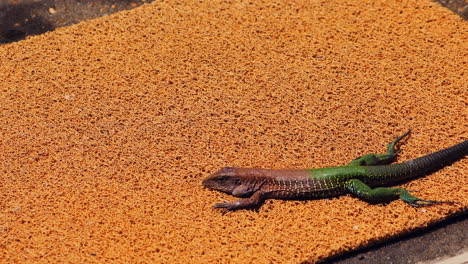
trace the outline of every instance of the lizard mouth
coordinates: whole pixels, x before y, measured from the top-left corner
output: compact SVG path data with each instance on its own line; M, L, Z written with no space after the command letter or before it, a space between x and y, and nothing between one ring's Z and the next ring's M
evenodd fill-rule
M224 186L215 181L214 181L210 178L208 178L204 180L203 179L202 184L203 186L208 189L225 193L231 195L233 191L229 186Z

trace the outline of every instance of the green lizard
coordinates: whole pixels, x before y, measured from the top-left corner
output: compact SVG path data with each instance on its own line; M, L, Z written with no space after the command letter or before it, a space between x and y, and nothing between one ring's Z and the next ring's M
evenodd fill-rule
M455 203L447 201L437 201L421 199L410 194L408 190L401 188L377 187L391 185L406 180L427 174L441 168L466 156L468 152L468 141L466 140L459 144L416 159L397 164L388 165L396 159L398 152L396 145L400 140L409 135L410 131L389 143L385 154L370 154L357 158L345 166L311 169L279 170L252 168L243 168L225 167L205 179L202 184L207 188L227 193L236 197L244 198L234 202L218 203L213 207L234 210L260 207L266 199L304 199L330 197L350 193L371 203L389 202L398 198L413 206L431 205L437 203Z

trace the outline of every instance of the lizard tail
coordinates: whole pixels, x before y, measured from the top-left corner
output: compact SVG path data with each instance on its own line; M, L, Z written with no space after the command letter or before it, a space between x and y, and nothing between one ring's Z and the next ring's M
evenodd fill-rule
M399 164L379 166L367 166L367 172L369 176L378 175L384 175L389 177L391 176L397 182L403 180L421 176L440 169L443 167L463 158L468 154L468 140L467 140L451 147L408 161Z

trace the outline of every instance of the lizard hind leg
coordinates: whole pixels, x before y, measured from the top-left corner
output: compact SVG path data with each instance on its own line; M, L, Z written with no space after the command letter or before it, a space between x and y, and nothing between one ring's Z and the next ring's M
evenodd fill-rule
M383 165L392 163L397 158L399 150L397 148L397 144L404 138L409 135L411 131L409 130L403 135L398 137L387 145L387 150L385 154L369 154L359 157L352 161L347 165L352 166L362 166L379 165Z
M372 189L364 183L358 179L352 179L347 182L347 187L350 192L358 197L371 203L378 203L389 202L393 200L400 199L409 204L415 207L424 206L430 205L438 203L457 203L459 202L444 201L440 201L426 200L418 198L409 193L409 191L403 188L394 187L396 188L379 187Z

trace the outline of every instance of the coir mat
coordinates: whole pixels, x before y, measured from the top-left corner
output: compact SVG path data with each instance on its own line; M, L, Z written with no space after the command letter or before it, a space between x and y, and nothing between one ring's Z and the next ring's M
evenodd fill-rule
M430 199L462 202L415 208L399 200L386 204L369 204L349 195L334 198L305 201L268 200L260 209L224 213L211 207L216 203L236 198L204 189L201 184L203 178L224 166L279 168L309 168L342 165L363 154L385 151L385 144L412 128L412 137L403 145L399 161L409 160L459 143L467 138L467 93L468 23L430 0L308 1L176 1L168 0L78 24L0 47L0 260L6 263L285 263L314 262L425 227L467 209L468 193L467 163L465 159L428 176L403 184L405 188L418 191L417 196Z

